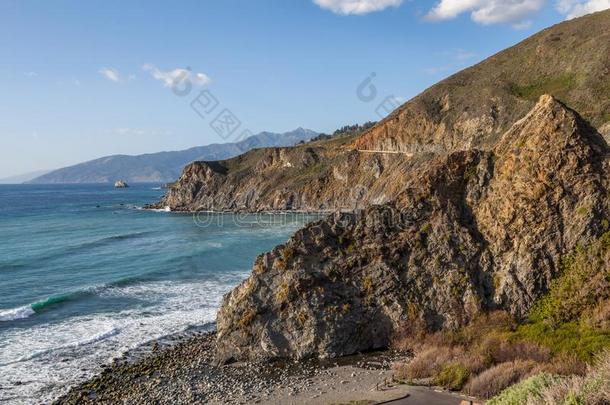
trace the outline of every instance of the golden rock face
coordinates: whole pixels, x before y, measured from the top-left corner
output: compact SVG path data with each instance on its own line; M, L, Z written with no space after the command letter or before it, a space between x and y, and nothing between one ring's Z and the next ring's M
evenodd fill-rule
M438 156L423 165L391 202L348 213L336 213L297 232L287 243L260 257L250 278L226 297L218 315L218 357L221 362L231 359L300 358L312 356L333 357L388 346L393 331L410 321L422 321L431 329L455 328L467 323L484 310L505 309L518 318L524 318L536 299L548 289L551 281L559 272L561 258L581 244L604 232L604 219L610 215L607 198L609 149L601 135L575 112L550 96L543 96L530 112L503 135L492 151L466 150Z

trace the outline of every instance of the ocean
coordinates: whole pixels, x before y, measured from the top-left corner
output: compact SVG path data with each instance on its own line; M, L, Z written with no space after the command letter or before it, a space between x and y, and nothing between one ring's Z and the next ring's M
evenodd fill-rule
M144 204L156 201L164 194L162 189L149 184L136 184L126 189L115 189L110 185L0 185L0 402L20 404L48 402L76 384L99 372L101 366L149 341L188 331L214 328L215 316L223 295L247 277L256 256L287 240L291 234L316 216L277 214L241 215L203 213L198 215L148 211L141 208Z

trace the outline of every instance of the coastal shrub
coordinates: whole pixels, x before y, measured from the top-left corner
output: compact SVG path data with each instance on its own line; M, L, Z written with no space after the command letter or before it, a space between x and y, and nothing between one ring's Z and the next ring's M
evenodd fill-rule
M527 360L529 361L518 360L499 364L483 372L477 376L471 379L467 386L467 390L470 395L482 398L490 398L496 395L508 387L518 382L529 375L532 370L536 365L535 361Z
M459 348L441 347L434 346L425 348L419 352L407 363L402 364L396 371L395 377L400 380L411 381L417 379L429 378L434 377L442 370L445 365L453 361L457 355L463 353L463 349Z
M604 330L593 329L574 322L565 323L555 327L549 326L541 322L522 324L511 336L511 340L523 340L537 343L546 346L554 353L571 353L577 355L582 361L590 361L594 358L595 354L610 346L610 331Z
M465 170L465 171L463 176L465 181L467 181L476 174L476 166L472 166Z
M591 361L596 353L610 346L610 232L606 232L587 246L578 246L573 253L562 258L561 265L561 273L551 284L549 291L534 304L527 323L519 326L510 336L510 341L527 341L548 347L553 354L566 353L574 354L584 361Z
M512 331L515 327L515 322L512 316L508 312L500 310L482 314L476 317L468 326L464 327L462 333L466 342L477 342L484 338L492 336L499 336L504 332Z
M546 348L534 343L522 341L512 342L505 340L498 339L495 345L489 348L490 354L494 363L501 363L519 360L532 360L536 362L541 363L549 361L551 357L550 349Z
M589 208L585 206L583 206L578 208L577 208L575 212L576 212L577 216L578 215L584 216L585 215L589 212Z
M490 403L610 404L610 354L606 375L602 371L601 361L596 361L596 371L587 368L586 364L593 361L597 354L610 347L610 231L586 246L578 246L573 253L562 258L559 275L551 284L548 292L535 303L526 322L518 325L507 312L498 311L478 316L468 325L456 330L430 333L422 321L418 321L416 310L409 317L412 321L393 340L392 347L412 351L415 355L411 362L396 366L396 372L406 380L420 379L454 389L464 384L464 375L470 376L465 388L472 395L484 398L492 397L519 381L527 380L502 394L501 400ZM529 403L522 400L527 395Z
M597 355L594 364L588 368L586 376L558 376L547 373L541 373L509 388L487 402L488 405L509 405L518 404L535 405L539 404L556 405L607 405L610 401L610 352L606 350Z
M597 305L590 311L590 315L585 319L583 323L590 327L597 327L603 329L610 329L610 299L606 299L597 303Z
M520 85L514 84L510 86L509 91L514 95L520 98L532 101L536 101L544 94L562 95L570 91L576 83L576 78L574 74L567 74L554 77L546 78L535 83L526 85Z
M610 298L610 232L606 232L599 238L586 247L579 246L572 254L565 256L562 260L561 268L562 274L552 282L549 292L535 304L530 313L530 319L534 322L543 322L553 327L572 321L577 321L600 301Z
M580 375L582 376L586 374L587 368L587 364L576 355L572 353L561 353L556 356L549 362L541 364L536 368L541 372L562 376Z
M435 379L435 384L451 390L457 390L461 389L468 379L470 375L470 372L467 367L460 363L452 363L445 365Z
M542 403L542 392L550 386L557 384L558 377L547 373L541 373L523 380L519 383L507 388L487 402L487 405L523 405L528 403L528 401L535 403Z

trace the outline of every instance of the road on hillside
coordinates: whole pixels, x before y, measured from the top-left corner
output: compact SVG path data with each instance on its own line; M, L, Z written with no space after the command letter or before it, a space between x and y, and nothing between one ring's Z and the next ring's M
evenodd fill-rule
M418 387L414 386L409 388L409 396L402 399L385 402L377 405L460 405L470 405L472 400L472 404L482 404L482 401L462 395L443 391L439 391L425 387Z

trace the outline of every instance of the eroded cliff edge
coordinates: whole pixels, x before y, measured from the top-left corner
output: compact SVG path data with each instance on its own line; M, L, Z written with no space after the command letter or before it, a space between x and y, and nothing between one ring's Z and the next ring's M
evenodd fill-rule
M558 272L561 256L602 232L608 216L608 146L599 133L576 113L546 94L525 117L513 125L491 151L472 149L437 157L390 202L353 213L338 213L301 229L285 244L259 257L249 278L225 297L218 315L218 358L222 363L231 360L338 356L387 346L393 330L409 322L424 321L430 329L450 328L465 324L479 312L499 308L507 310L517 317L523 317Z

